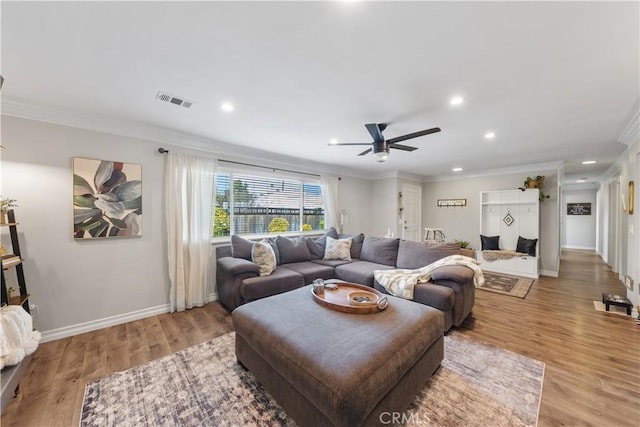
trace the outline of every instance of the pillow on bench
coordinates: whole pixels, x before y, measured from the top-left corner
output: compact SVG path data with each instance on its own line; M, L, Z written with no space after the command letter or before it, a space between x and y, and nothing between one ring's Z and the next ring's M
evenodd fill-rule
M499 236L486 236L480 235L481 241L481 250L500 250L499 245Z
M531 256L536 256L536 249L537 239L527 239L519 236L517 244L516 252L525 253Z

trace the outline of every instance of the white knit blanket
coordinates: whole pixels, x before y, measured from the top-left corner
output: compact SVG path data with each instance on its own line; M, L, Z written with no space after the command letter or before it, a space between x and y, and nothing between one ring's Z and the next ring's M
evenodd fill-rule
M0 349L1 353L0 364L0 369L6 366L15 365L19 363L23 358L35 351L39 343L41 336L39 332L33 330L32 318L20 305L10 305L1 308L0 325Z
M433 263L421 268L412 270L408 269L378 270L373 271L375 280L387 290L390 294L407 299L413 299L414 287L419 283L425 283L429 281L431 277L431 273L437 268L445 266L461 265L470 268L474 274L474 284L476 288L484 284L484 276L476 260L472 258L461 255L453 255L440 259Z

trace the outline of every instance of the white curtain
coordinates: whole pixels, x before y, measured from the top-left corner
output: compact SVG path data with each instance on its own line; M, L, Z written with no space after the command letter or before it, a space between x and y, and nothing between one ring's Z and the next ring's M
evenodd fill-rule
M214 184L215 160L179 153L169 152L166 166L165 205L169 275L171 283L170 294L170 306L171 312L202 306L207 302L207 282L209 267Z
M338 185L339 179L336 177L322 175L321 180L323 196L325 207L325 226L327 229L333 226L338 230L340 230L340 217L338 193Z

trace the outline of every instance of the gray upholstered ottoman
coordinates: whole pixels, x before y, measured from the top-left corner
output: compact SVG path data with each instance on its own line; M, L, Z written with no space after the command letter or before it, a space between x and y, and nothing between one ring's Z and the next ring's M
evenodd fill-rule
M299 425L322 425L351 426L379 424L382 412L403 412L439 366L443 358L443 314L437 309L391 296L387 310L373 314L352 314L337 312L317 304L312 298L310 286L295 290L249 303L237 308L232 314L236 337L236 354L238 361L246 367Z

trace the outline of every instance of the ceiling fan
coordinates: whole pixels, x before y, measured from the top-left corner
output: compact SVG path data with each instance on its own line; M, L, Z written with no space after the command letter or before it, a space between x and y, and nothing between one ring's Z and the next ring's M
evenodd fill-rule
M365 125L374 140L369 143L337 143L339 142L330 143L330 145L372 145L372 147L358 154L360 156L373 152L374 156L378 162L383 162L387 160L390 148L406 151L413 151L417 149L416 147L398 144L398 142L434 133L440 132L442 130L437 127L408 134L386 140L382 134L382 132L386 129L387 125L386 123L370 123Z

